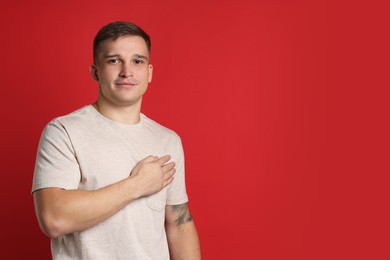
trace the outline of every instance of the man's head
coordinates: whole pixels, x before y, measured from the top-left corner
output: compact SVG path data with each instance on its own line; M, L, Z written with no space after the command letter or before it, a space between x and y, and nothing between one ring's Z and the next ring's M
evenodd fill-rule
M98 100L100 104L104 103L113 106L117 106L125 107L136 106L140 108L143 94L147 91L148 85L152 80L153 68L149 61L150 47L150 38L144 31L134 24L126 22L114 22L105 26L99 31L94 40L94 63L90 67L91 74L94 80L98 81L99 85L99 96Z
M105 40L110 39L115 40L120 37L125 36L140 36L145 42L150 56L151 44L149 35L136 25L132 23L128 22L116 21L118 22L113 22L108 24L101 28L97 34L94 39L93 46L93 55L94 63L96 63L96 58L99 52L101 45Z

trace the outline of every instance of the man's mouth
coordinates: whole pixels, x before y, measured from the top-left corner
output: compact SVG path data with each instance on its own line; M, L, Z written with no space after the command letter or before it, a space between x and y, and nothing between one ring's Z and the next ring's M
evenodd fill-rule
M116 85L124 87L131 87L137 85L137 83L133 81L118 81L120 82L115 82L115 86Z

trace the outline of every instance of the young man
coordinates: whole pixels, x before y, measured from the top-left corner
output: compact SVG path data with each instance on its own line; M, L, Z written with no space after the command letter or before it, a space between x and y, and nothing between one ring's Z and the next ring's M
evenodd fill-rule
M52 238L52 259L139 259L144 260L189 259L201 259L197 232L188 208L184 174L184 159L180 138L172 131L156 123L141 113L142 97L152 79L153 66L149 63L150 53L150 38L142 29L132 23L122 22L114 22L105 26L99 31L94 40L94 63L90 68L91 75L99 84L99 93L97 101L65 116L54 119L45 127L39 145L32 189L38 221L43 232Z

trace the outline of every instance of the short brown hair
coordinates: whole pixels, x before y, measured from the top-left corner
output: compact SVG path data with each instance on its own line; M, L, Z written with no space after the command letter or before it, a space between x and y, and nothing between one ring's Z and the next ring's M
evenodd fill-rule
M120 21L116 21L118 22L113 22L108 24L101 28L97 34L94 39L93 46L93 55L94 63L101 43L107 39L111 39L115 40L122 36L130 35L135 36L139 36L143 38L147 46L149 53L151 49L151 43L149 35L144 31L140 27L133 23Z

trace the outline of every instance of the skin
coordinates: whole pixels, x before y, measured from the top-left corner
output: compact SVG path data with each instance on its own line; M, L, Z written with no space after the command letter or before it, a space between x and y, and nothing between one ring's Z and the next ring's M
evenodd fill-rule
M92 77L99 82L99 96L95 106L101 114L108 118L121 123L133 124L139 122L142 101L142 97L152 79L153 71L153 67L149 62L149 53L146 45L143 39L138 36L127 36L120 37L116 40L107 40L102 43L99 54L95 57L96 63L90 66L90 70Z
M58 188L46 188L33 192L37 218L43 232L48 236L53 238L87 229L101 222L122 209L127 205L141 197L148 196L160 191L172 182L175 171L175 162L169 162L171 158L168 154L161 157L149 156L137 163L127 178L119 182L100 189L91 191L81 190L66 190ZM149 54L146 44L140 36L123 36L115 40L109 39L102 43L95 61L90 68L91 75L99 84L99 92L98 99L93 105L98 112L109 119L126 124L134 124L139 122L142 98L152 79L153 67L149 62ZM180 205L166 206L166 221L165 225L171 258L175 260L183 259L190 260L201 259L198 235L187 204Z
M170 255L172 260L196 260L201 259L201 256L199 240L195 225L189 210L187 203L179 205L166 206L166 222L165 226L168 240Z

